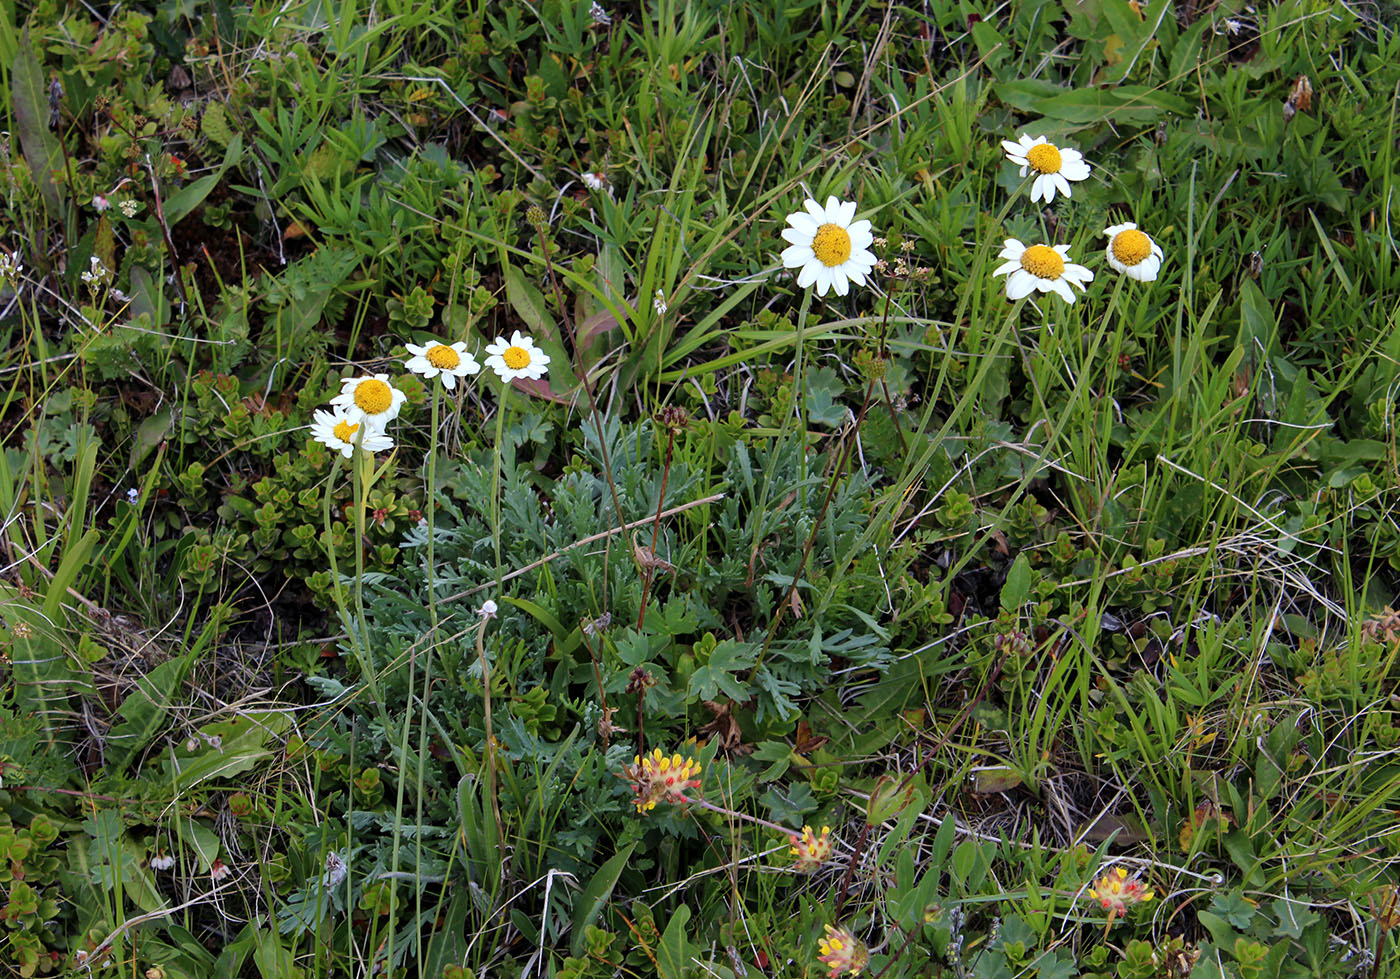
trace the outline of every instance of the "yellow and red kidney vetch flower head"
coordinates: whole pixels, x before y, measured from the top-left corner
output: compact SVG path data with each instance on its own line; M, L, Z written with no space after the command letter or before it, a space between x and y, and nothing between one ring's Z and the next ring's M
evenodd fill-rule
M659 748L644 756L635 756L633 764L625 770L634 795L634 804L639 813L653 809L661 802L683 804L692 801L692 796L686 793L699 794L702 766L695 759L676 753L668 757Z
M1130 875L1126 869L1119 867L1104 874L1095 880L1093 887L1088 890L1088 896L1114 915L1121 915L1131 906L1147 902L1153 899L1155 893L1135 875Z

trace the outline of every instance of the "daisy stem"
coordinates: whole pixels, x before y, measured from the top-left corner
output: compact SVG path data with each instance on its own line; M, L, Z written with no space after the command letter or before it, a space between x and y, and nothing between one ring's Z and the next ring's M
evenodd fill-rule
M426 510L428 529L425 576L430 620L429 647L426 655L421 702L424 718L420 724L417 754L415 760L415 872L421 872L424 783L424 759L427 754L428 725L426 717L431 689L431 676L439 620L435 592L435 561L434 556L435 508L434 503L436 459L439 435L440 405L442 384L433 384L429 452L426 460L427 478L423 505ZM408 733L413 707L411 695L405 715L400 755L401 765L406 761ZM415 920L422 920L423 889L418 887L415 891ZM404 787L407 779L400 777L395 825L402 810ZM415 930L416 957L422 961L421 930ZM411 656L408 690L413 689L413 675L416 657ZM396 870L399 835L395 834L395 849L392 864Z
M330 565L333 600L346 627L351 648L359 664L372 698L379 710L383 712L383 704L378 690L376 675L367 652L361 645L364 635L364 620L362 611L357 627L350 614L336 556L331 518L332 498L336 476L340 471L342 456L338 451L334 455L332 469L328 475L325 495L323 501L323 520L324 542ZM357 569L362 570L362 556L357 535L355 543ZM356 586L358 591L359 577L357 572ZM356 452L363 454L357 445ZM358 491L358 477L355 483Z
M803 375L805 344L805 328L812 301L813 290L809 288L805 291L799 312L796 331L796 349L794 367L792 411L796 413L800 440L800 454L802 462L802 469L798 480L806 480L806 452L808 436L805 395L803 384Z
M502 584L501 529L501 477L504 430L504 420L507 409L511 384L504 381L497 406L493 466L492 529L498 595Z
M484 758L488 795L491 801L503 869L507 859L505 834L497 797L495 772L496 762L496 743L493 732L491 701L490 696L490 676L488 663L484 648L484 634L491 617L482 615L477 629L476 648L482 671L485 743Z

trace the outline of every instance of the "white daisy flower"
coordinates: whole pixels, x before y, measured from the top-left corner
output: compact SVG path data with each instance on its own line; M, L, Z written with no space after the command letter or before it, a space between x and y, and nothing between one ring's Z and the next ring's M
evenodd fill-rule
M503 381L508 383L518 378L538 379L546 374L550 358L546 353L535 346L532 338L523 335L516 329L509 341L500 336L484 350L489 355L484 362L486 366L492 368Z
M1146 282L1156 280L1164 255L1162 248L1131 221L1108 227L1103 233L1110 238L1106 250L1106 257L1111 267L1135 280Z
M853 221L856 211L856 202L841 202L829 195L825 207L810 199L804 203L805 212L790 213L785 220L791 226L782 230L782 236L789 244L780 257L785 268L798 268L797 284L801 289L815 285L818 296L824 296L829 288L834 288L839 296L848 294L850 281L863 286L876 263L875 257L868 249L874 240L870 220Z
M994 277L1010 273L1006 283L1008 299L1015 300L1023 298L1037 290L1043 293L1054 291L1070 304L1076 300L1070 284L1084 290L1086 283L1093 280L1094 274L1089 268L1068 262L1068 245L1049 246L1040 244L1027 246L1016 239L1005 239L1005 246L998 257L1006 262L994 271Z
M371 453L388 450L394 446L394 440L366 423L350 421L343 409L328 411L317 409L314 413L314 421L311 428L313 438L334 451L339 451L346 460L352 458L357 440L365 452ZM365 431L359 432L363 425Z
M388 374L380 374L343 379L341 393L330 400L330 404L344 409L346 421L356 423L364 420L373 431L382 432L388 422L397 416L407 397L404 392L393 387L388 382Z
M1048 203L1053 201L1057 190L1066 197L1071 197L1070 181L1081 181L1088 178L1091 169L1076 149L1055 146L1040 135L1034 139L1023 133L1017 142L1001 141L1009 160L1020 167L1019 175L1023 177L1033 170L1037 175L1031 187L1031 201L1036 202L1043 198Z
M466 342L458 342L448 345L433 341L423 346L407 343L406 348L414 356L405 362L406 369L427 378L441 376L443 385L449 390L455 389L457 379L478 373L481 368L472 355L466 351Z

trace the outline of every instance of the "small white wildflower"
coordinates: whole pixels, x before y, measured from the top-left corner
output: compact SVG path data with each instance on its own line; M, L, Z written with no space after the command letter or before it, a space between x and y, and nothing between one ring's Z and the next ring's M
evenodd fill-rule
M17 256L6 251L0 249L0 281L8 282L12 284L17 281L23 270L23 265Z
M119 208L124 216L128 218L134 218L140 209L140 203L133 199L126 199L119 204Z
M217 882L229 876L232 872L232 868L217 857L211 865L210 873L212 881Z
M655 295L653 302L653 309L658 315L662 315L667 312L669 307L665 300L663 290L657 289Z
M611 24L611 18L602 5L596 1L591 4L590 11L590 16L595 24L606 25Z
M580 176L583 182L590 190L601 190L604 186L605 180L602 174L597 172L585 172Z
M153 870L162 871L170 870L175 864L175 858L167 853L162 853L150 859L150 865Z
M99 285L110 278L111 274L99 257L94 255L90 257L90 269L82 273L80 277L82 281L90 286L95 287Z
M103 195L99 194L95 194L92 199L91 203L94 209L99 213L104 212L110 207L110 201Z
M140 495L139 490L134 487L128 489L126 494L128 502L134 505L138 502Z
M1224 22L1225 27L1228 33L1233 36L1238 35L1244 27L1241 21L1227 18Z
M481 618L488 620L497 617L498 609L497 603L493 600L487 599L480 608L477 613Z

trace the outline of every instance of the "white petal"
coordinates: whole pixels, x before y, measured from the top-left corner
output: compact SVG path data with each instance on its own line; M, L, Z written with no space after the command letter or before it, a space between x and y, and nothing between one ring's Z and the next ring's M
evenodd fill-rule
M1058 245L1052 246L1052 250L1058 254L1063 258L1067 258L1070 245L1066 244Z
M856 202L852 201L840 204L839 211L839 223L844 227L848 228L855 216L857 208Z
M1036 289L1039 281L1035 276L1023 269L1017 269L1006 281L1008 299L1017 300L1025 297Z
M873 236L868 230L863 232L851 232L851 240L854 255L858 251L866 249L873 243Z
M810 244L793 244L782 252L781 257L784 268L796 268L802 266L811 261L816 260Z
M825 209L814 200L810 199L804 203L804 207L808 213L819 225L827 221Z
M831 280L836 292L839 296L846 296L849 291L849 284L847 276L840 269L833 269L831 272Z
M412 354L420 356L426 353L427 347L425 346L421 346L410 343L406 343L405 348Z
M994 277L1010 273L1019 268L1020 264L1018 260L1010 260L1001 265L992 273Z
M1072 304L1075 300L1075 296L1068 282L1064 279L1054 280L1051 288L1063 298L1067 302Z
M1063 277L1082 287L1083 283L1092 282L1095 276L1093 271L1084 266L1072 263L1066 263Z
M853 238L860 234L871 234L873 238L872 224L867 218L861 220L852 222L847 228L848 232Z
M1088 164L1082 160L1075 161L1065 161L1062 165L1060 173L1069 180L1080 181L1087 179L1090 175L1091 170Z
M848 263L841 268L844 273L850 280L858 285L865 285L867 275L869 270L857 267L853 267Z
M1053 178L1055 185L1066 198L1071 197L1071 186L1062 173L1057 173L1049 176Z
M1001 145L1008 156L1022 155L1022 147L1020 143L1006 140L1002 140Z
M1117 271L1121 273L1130 274L1130 267L1119 261L1113 253L1111 247L1106 250L1106 258L1110 266Z
M1054 193L1054 185L1050 181L1050 175L1041 175L1036 178L1032 185L1031 199L1033 203L1038 201L1043 198L1047 204L1053 201Z
M442 383L447 390L454 390L456 385L456 377L451 372L444 372L442 375Z
M1103 234L1112 238L1118 234L1125 230L1136 230L1136 225L1131 222L1127 222L1120 224L1111 226L1105 229Z
M814 236L794 228L786 228L781 231L781 237L786 241L793 245L811 246Z
M823 267L820 262L814 259L805 264L799 272L797 278L797 285L801 288L806 288L812 286L817 281L818 271Z
M817 230L819 223L806 213L796 212L787 216L787 222L796 230L806 235L809 241L814 236Z
M1004 259L1011 259L1018 262L1027 247L1018 239L1010 238L1004 240L1004 247L998 257Z
M1023 178L1026 176L1029 170L1029 165L1027 161L1016 161L1021 163L1018 175Z

